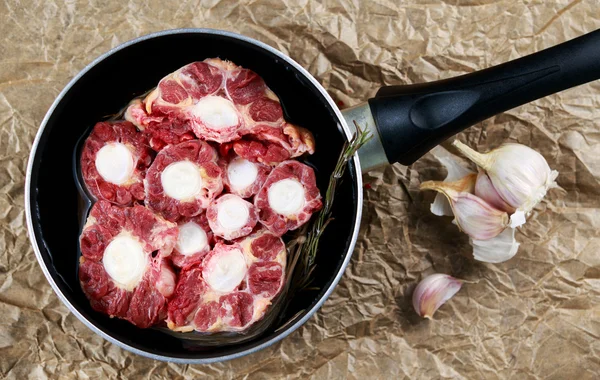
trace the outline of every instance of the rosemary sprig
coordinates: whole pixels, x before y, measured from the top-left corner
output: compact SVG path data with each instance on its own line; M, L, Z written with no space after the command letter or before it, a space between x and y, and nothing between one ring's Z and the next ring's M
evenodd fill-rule
M307 288L313 281L313 274L316 267L315 261L318 249L319 240L328 224L332 221L331 210L334 202L337 186L343 175L346 169L348 161L352 158L359 148L365 144L371 137L369 131L361 129L355 120L356 131L351 140L345 143L334 170L331 175L327 190L325 196L323 207L312 224L304 226L299 232L296 239L292 240L288 245L288 251L290 255L287 277L289 279L287 291L293 292Z

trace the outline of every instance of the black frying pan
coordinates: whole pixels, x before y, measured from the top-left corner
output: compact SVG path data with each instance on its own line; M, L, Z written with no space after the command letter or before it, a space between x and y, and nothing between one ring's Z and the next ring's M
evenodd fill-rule
M42 269L57 295L83 323L108 340L126 349L151 358L186 363L206 363L239 357L266 347L284 338L310 318L333 290L349 261L357 238L362 206L362 185L361 172L389 162L412 163L437 144L467 127L498 113L550 94L600 78L600 30L524 58L478 72L442 81L417 85L384 87L367 103L341 112L321 85L303 68L284 54L263 43L229 32L201 29L183 29L157 33L139 38L115 48L92 62L64 88L44 118L33 145L28 166L25 192L26 212L30 238ZM352 135L355 121L373 132L374 137L351 162L340 185L333 210L334 220L323 235L317 260L316 285L319 289L293 298L280 323L256 339L232 345L206 348L191 348L182 340L156 330L141 330L122 320L114 319L93 311L81 290L77 279L78 197L72 165L72 157L78 140L92 124L117 112L133 98L153 88L162 77L188 63L210 57L220 57L257 72L280 98L287 120L312 130L316 138L317 152L306 160L316 168L318 186L324 191L343 144Z

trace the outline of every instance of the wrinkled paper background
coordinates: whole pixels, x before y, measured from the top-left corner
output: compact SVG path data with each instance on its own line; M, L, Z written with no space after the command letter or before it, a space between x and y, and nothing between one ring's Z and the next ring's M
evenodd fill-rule
M23 197L27 157L38 126L54 98L75 74L99 55L125 41L150 32L177 27L213 27L242 33L277 47L309 70L343 106L355 105L370 96L383 84L414 83L459 75L525 55L600 28L597 0L567 1L438 0L420 1L367 0L279 1L275 0L125 1L107 0L27 1L4 0L0 2L0 376L10 379L77 378L190 378L203 375L224 378L446 378L591 379L600 372L600 185L600 81L545 98L488 120L459 135L468 144L484 151L507 141L526 143L543 153L552 167L560 171L559 189L553 190L516 237L522 243L518 256L502 265L488 265L470 260L468 242L447 219L432 216L427 209L434 195L417 191L422 180L442 179L446 174L430 153L410 168L395 165L366 175L364 217L357 249L339 286L315 317L285 340L252 356L213 365L177 365L148 360L125 351L93 334L62 305L44 278L27 237ZM449 273L469 281L455 298L439 310L434 321L419 320L411 309L410 293L420 278L434 272Z

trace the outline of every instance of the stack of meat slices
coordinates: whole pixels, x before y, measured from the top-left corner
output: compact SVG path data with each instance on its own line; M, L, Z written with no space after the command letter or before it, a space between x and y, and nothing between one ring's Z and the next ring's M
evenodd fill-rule
M307 130L286 122L277 97L256 73L219 59L208 59L187 65L162 79L154 90L144 99L131 102L122 121L98 123L86 141L80 158L83 178L88 190L96 199L80 238L81 253L79 276L82 288L94 309L114 317L125 319L142 328L165 322L171 330L211 332L243 331L262 318L284 283L287 252L281 235L302 225L322 206L313 168L293 159L314 152L314 139Z

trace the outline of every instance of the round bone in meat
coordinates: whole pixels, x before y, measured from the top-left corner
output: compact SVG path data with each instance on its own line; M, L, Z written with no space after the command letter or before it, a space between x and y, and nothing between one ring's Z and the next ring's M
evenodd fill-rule
M96 124L85 142L80 159L82 177L89 192L98 199L104 199L117 204L128 205L134 201L144 199L143 181L147 170L151 163L151 151L145 136L136 130L135 126L128 122L111 123L107 122L101 122Z
M273 183L267 192L268 203L272 210L281 215L288 216L297 214L304 206L306 197L304 187L296 178L286 178Z
M95 161L96 168L103 179L108 182L117 185L121 185L130 180L134 170L134 157L132 153L125 144L115 142L104 145L97 153Z
M148 170L145 183L146 199L146 205L152 210L160 214L168 220L174 221L199 215L222 190L223 186L221 175L221 170L217 163L217 151L205 142L198 140L192 140L164 148L157 156Z
M260 222L275 235L280 236L289 230L296 229L308 221L313 213L321 209L322 205L321 196L316 184L316 179L312 168L297 161L285 161L274 168L267 178L263 186L255 198L254 203L260 211Z
M220 143L235 141L234 148L238 154L252 161L273 165L289 158L297 157L307 152L313 154L315 143L312 134L307 130L286 122L278 97L268 88L262 78L253 71L239 67L231 62L218 59L206 59L205 61L191 63L168 75L161 80L156 88L142 101L133 101L125 113L126 119L132 122L147 134L152 148L158 150L169 144L175 144L189 139L191 130L199 138Z
M188 256L206 249L206 248L210 248L207 235L204 229L194 222L190 221L180 226L180 231L176 249L184 256Z
M192 218L186 218L182 219L178 222L179 228L179 234L176 246L171 257L174 265L181 268L186 267L201 262L203 257L210 251L213 238L213 234L209 227L205 212Z
M103 257L103 265L107 273L114 282L124 289L131 291L140 282L148 264L148 256L144 253L142 245L138 239L128 233L121 233L112 240L105 249Z
M177 226L154 214L143 206L123 207L115 206L101 199L93 206L80 238L81 254L79 272L79 279L83 290L95 310L109 315L127 320L139 327L145 328L153 325L164 319L167 311L167 298L172 295L175 284L175 276L165 257L169 255L176 243L178 232ZM153 255L157 250L159 255Z
M225 194L213 201L207 210L207 217L209 225L214 234L227 240L231 240L248 235L251 232L258 221L258 211L254 205L238 196L233 194Z
M166 195L180 201L188 201L193 199L202 191L202 177L200 171L200 167L189 161L178 161L167 166L161 174L161 184Z
M224 293L229 293L238 287L246 275L247 269L245 257L240 247L236 245L231 246L225 245L221 243L216 245L215 249L204 258L203 263L203 277L211 289L217 292Z
M258 192L271 170L269 166L251 161L235 155L233 155L227 160L222 160L223 178L224 186L233 194L237 195L243 198L250 198Z
M205 128L211 130L218 130L235 127L239 124L239 117L236 109L233 103L229 100L219 96L208 96L201 99L192 109L192 113Z
M229 246L218 242L212 252L205 256L202 263L182 269L173 297L169 302L167 327L176 331L188 331L195 330L204 332L243 331L264 317L273 298L281 291L284 281L286 261L286 248L281 239L263 228Z

